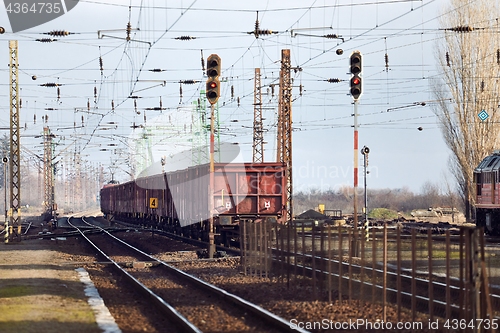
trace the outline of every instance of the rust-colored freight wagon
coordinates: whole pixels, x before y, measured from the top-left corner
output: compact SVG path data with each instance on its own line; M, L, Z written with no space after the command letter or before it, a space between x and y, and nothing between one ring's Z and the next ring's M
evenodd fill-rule
M216 227L216 233L233 232L237 230L238 222L243 219L257 222L266 219L282 222L285 200L285 187L284 166L280 163L214 163L214 174L213 205L209 210L210 198L210 179L209 164L200 165L181 170L140 178L135 181L117 185L107 185L101 191L101 209L108 218L118 218L141 224L172 231L196 238L208 238L207 220L213 215Z

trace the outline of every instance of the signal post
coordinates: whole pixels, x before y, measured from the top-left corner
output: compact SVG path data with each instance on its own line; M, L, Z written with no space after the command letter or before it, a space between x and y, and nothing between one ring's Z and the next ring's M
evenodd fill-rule
M354 215L354 232L353 243L351 249L353 255L357 256L358 250L357 242L358 238L358 227L357 204L358 171L358 125L357 121L358 113L358 101L362 93L362 80L360 75L362 71L362 54L358 51L354 51L350 57L350 72L352 76L350 80L350 93L354 101L354 177L354 201L353 205Z
M210 128L210 166L209 173L210 171L209 190L209 243L208 252L209 258L213 258L215 251L214 215L214 112L215 106L220 96L220 82L219 78L221 71L221 58L216 54L211 54L207 60L207 72L206 93L207 99L211 105Z

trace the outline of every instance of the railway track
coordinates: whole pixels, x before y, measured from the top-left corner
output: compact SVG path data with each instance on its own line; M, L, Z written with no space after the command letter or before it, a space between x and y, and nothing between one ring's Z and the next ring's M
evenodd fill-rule
M458 298L464 288L456 278L450 278L449 282L442 282L446 277L433 275L434 280L429 280L421 277L429 272L417 272L413 275L411 269L402 268L399 275L395 265L388 265L388 269L385 273L383 268L377 267L363 266L358 264L307 254L302 255L310 265L297 265L298 270L304 272L307 277L327 280L331 277L336 279L341 278L343 286L351 283L352 288L358 290L364 287L367 293L374 287L376 296L379 300L385 290L388 299L393 303L397 302L411 304L415 301L419 311L428 311L431 303L435 311L442 313L449 313L453 316L458 316L461 310ZM273 249L275 261L282 265L289 265L285 258L294 254L284 251ZM500 301L500 289L492 288L490 290L493 304L498 308ZM383 287L384 275L393 282L399 280L399 288ZM432 289L432 297L419 295L414 295L417 290L425 294ZM452 303L446 301L447 296ZM290 265L288 269L295 269ZM410 292L401 290L411 290ZM363 274L364 278L360 278Z
M91 224L84 228L80 221L86 223L85 219L67 219L69 223L80 232L81 236L94 247L105 260L111 262L114 268L136 288L140 289L142 294L151 299L152 303L161 309L181 331L192 332L209 331L213 332L233 330L254 332L297 332L290 328L289 322L253 304L175 268L128 244L101 227L96 227ZM118 262L132 262L131 267L123 267ZM96 228L100 230L102 235L89 234Z
M460 315L463 310L460 306L459 296L464 287L457 278L447 278L441 274L432 273L429 278L429 272L415 269L410 266L406 267L388 264L385 272L381 263L377 262L372 268L369 263L361 264L359 258L347 261L347 257L341 259L335 258L329 258L316 254L297 254L301 261L308 264L296 267L299 272L304 272L306 276L313 277L327 281L332 278L338 282L339 276L345 289L352 288L358 291L362 288L368 293L372 292L378 300L385 294L388 302L395 304L404 304L422 312L426 312L431 308L437 313L446 314L455 317ZM273 261L283 267L289 264L287 258L296 256L293 253L273 248ZM500 290L494 286L489 290L492 295L492 303L496 309L500 303ZM384 274L393 286L399 284L399 288L383 287ZM185 241L183 237L166 234L164 235ZM196 241L197 245L207 247L206 242ZM296 270L291 265L290 270ZM234 254L238 252L233 249ZM418 291L419 295L414 295Z

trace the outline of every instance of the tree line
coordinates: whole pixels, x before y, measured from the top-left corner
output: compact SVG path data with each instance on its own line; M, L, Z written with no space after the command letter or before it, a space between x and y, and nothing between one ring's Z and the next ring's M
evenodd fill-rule
M377 208L385 208L399 212L408 213L416 209L424 209L442 207L452 207L462 212L464 211L464 202L460 197L459 193L454 191L444 190L437 185L427 181L422 187L419 193L415 193L407 187L392 189L372 189L367 191L368 211ZM294 194L294 211L296 215L310 209L316 209L319 204L324 204L326 209L340 209L344 213L352 213L354 192L352 187L347 186L334 190L321 191L314 188L308 192L299 192ZM358 212L361 212L364 206L364 196L363 189L358 188Z

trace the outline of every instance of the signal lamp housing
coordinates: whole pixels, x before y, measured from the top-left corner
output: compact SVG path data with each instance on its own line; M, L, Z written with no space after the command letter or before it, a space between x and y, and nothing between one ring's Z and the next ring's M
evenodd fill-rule
M362 68L362 54L358 51L354 51L350 57L350 72L352 75L350 82L350 93L353 99L356 101L358 100L362 93L362 80L361 76Z
M211 105L216 104L220 96L220 83L219 78L221 71L221 59L217 54L213 54L208 57L207 62L207 74L208 78L206 84L206 93L207 99Z

